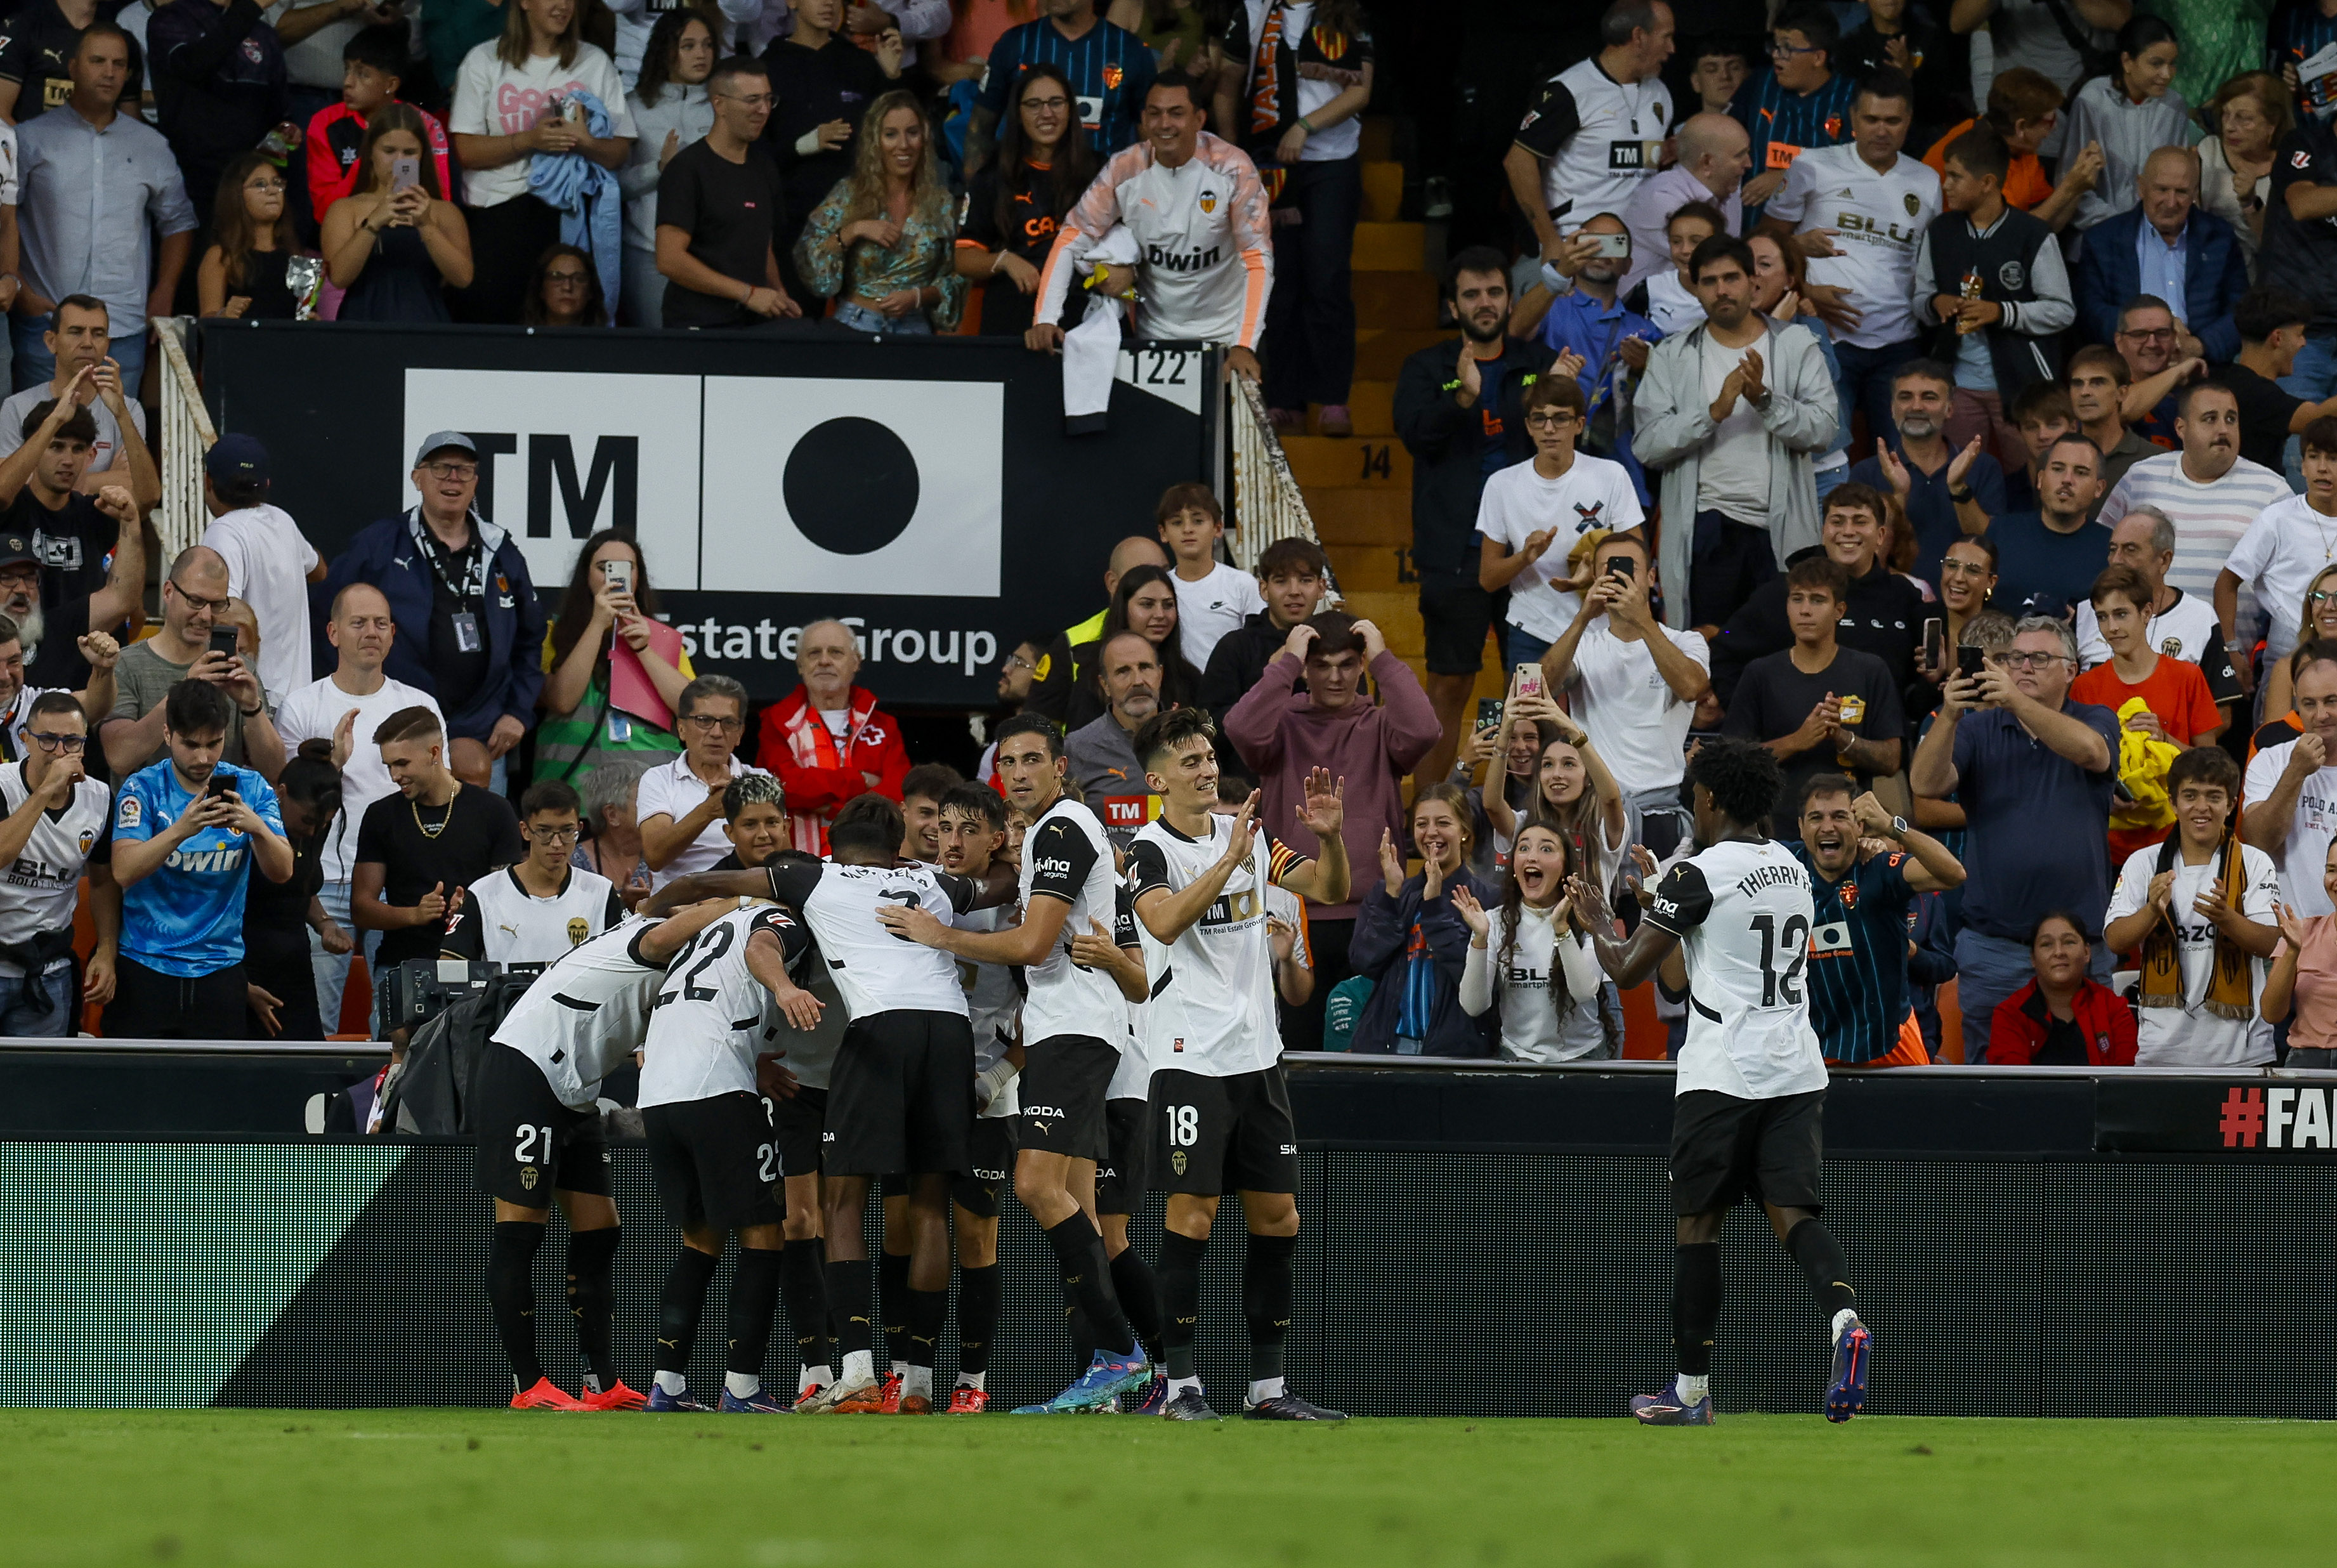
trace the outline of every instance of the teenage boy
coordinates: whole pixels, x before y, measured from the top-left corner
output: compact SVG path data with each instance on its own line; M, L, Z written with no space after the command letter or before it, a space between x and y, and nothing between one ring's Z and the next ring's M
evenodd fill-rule
M2010 401L2007 415L2020 439L2025 460L2019 467L2004 469L2004 484L2007 506L2014 511L2034 507L2039 455L2064 435L2077 431L2078 424L2068 388L2058 382L2034 382Z
M2255 601L2268 618L2265 643L2266 658L2286 657L2299 644L2304 596L2313 580L2335 555L2327 542L2337 525L2337 418L2317 419L2302 436L2304 493L2269 505L2250 527L2218 573L2213 593L2225 646L2239 660L2243 684L2253 692L2254 676L2248 661L2256 629L2251 624L2244 634L2238 621L2242 588L2253 588Z
M92 495L105 484L125 484L143 510L160 504L160 475L144 439L145 411L131 389L123 389L119 363L110 356L110 311L103 301L87 294L73 294L60 299L43 340L55 362L54 375L0 402L0 457L15 453L30 435L24 422L45 402L68 400L89 414L98 428L87 463L73 488Z
M570 863L579 835L580 804L575 790L555 779L533 784L519 803L526 851L520 862L471 882L455 920L440 942L440 957L507 963L550 963L625 918L624 903L609 879Z
M2082 672L2070 685L2070 700L2097 705L2117 715L2130 699L2144 702L2145 709L2121 720L2121 728L2185 749L2213 743L2225 723L2200 667L2189 660L2163 654L2148 639L2153 585L2128 565L2111 565L2097 576L2089 601L2100 635L2113 652L2111 660ZM2164 839L2169 829L2121 825L2122 803L2114 809L2107 838L2114 864Z
M91 413L71 397L39 404L26 414L20 426L21 443L0 461L0 528L28 540L42 566L43 609L52 611L64 601L102 593L113 573L111 555L126 525L137 521L140 503L132 489L112 482L93 490L84 484L100 431Z
M945 764L927 763L910 769L901 784L904 828L899 858L930 864L938 863L941 857L939 823L942 802L950 792L965 781L956 770Z
M1896 774L1903 753L1905 726L1897 684L1888 665L1873 655L1838 646L1834 630L1848 604L1849 578L1842 566L1821 552L1803 559L1790 568L1786 580L1786 614L1794 639L1792 647L1752 660L1729 701L1724 734L1760 744L1777 759L1784 780L1772 820L1775 836L1787 842L1798 837L1803 784L1819 773L1851 772L1862 794L1871 790L1873 779Z
M1204 672L1200 699L1222 730L1225 716L1258 680L1266 666L1286 643L1291 628L1316 614L1331 588L1331 566L1322 547L1310 540L1289 538L1275 541L1260 552L1255 570L1263 591L1264 607L1217 640ZM1221 741L1221 759L1231 759L1230 745Z
M368 121L380 108L397 100L408 60L407 28L399 22L367 27L352 35L344 47L343 102L318 111L308 122L305 138L308 188L313 213L319 222L332 203L352 194L358 177L357 154ZM458 189L453 179L445 131L438 119L418 108L442 191L452 200Z
M1697 102L1694 112L1726 114L1751 71L1743 41L1723 34L1713 34L1699 41L1691 51L1692 65L1687 81Z
M2227 364L2210 365L2208 377L2232 389L2241 411L2241 457L2277 472L2283 471L2288 437L2300 434L2317 418L2337 414L2337 397L2314 404L2291 393L2278 382L2292 374L2296 358L2305 344L2314 308L2304 299L2272 285L2260 285L2243 295L2234 308L2234 318L2241 346L2236 359Z
M1575 443L1585 424L1587 399L1572 376L1549 375L1536 382L1522 399L1523 419L1536 453L1530 461L1502 469L1487 480L1479 507L1478 531L1481 539L1479 582L1488 594L1509 589L1505 657L1510 665L1538 661L1573 622L1580 605L1579 591L1563 574L1574 541L1594 529L1624 533L1638 530L1645 519L1628 471L1617 462L1577 453Z
M1265 609L1265 601L1252 575L1216 559L1217 545L1226 531L1222 509L1214 492L1206 483L1189 482L1172 485L1162 494L1155 514L1161 541L1173 559L1172 579L1178 601L1180 645L1186 659L1197 669L1207 669L1218 640L1241 628L1247 618Z

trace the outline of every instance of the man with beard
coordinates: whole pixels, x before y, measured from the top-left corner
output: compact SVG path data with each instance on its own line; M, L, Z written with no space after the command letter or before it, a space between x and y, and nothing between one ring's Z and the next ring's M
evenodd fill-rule
M1897 438L1884 436L1875 454L1851 467L1847 481L1897 493L1918 541L1914 576L1935 581L1944 552L1958 538L1981 533L1990 516L2006 510L2003 471L1996 460L1981 450L1983 439L1976 436L1961 453L1952 448L1943 433L1956 391L1952 372L1937 360L1916 359L1902 364L1892 375L1890 407Z
M1070 774L1086 802L1097 812L1114 847L1125 850L1137 830L1158 815L1157 797L1145 782L1145 772L1134 751L1132 737L1137 729L1159 709L1160 668L1154 646L1139 633L1129 631L1114 636L1101 650L1101 685L1109 707L1105 714L1065 738Z
M1856 793L1853 779L1840 773L1821 773L1806 780L1800 792L1799 842L1789 846L1809 873L1814 909L1807 975L1812 1022L1829 1066L1891 1066L1925 1064L1929 1057L1909 1007L1907 976L1908 918L1916 895L1961 886L1965 868L1942 844L1883 808L1872 793ZM1868 855L1867 841L1880 841L1882 849Z
M53 688L42 688L27 679L24 633L13 618L0 613L0 762L22 760L28 756L24 736L35 702ZM87 687L65 693L81 704L86 715L102 715L111 710L115 690L113 669L121 649L112 636L96 631L79 638L74 649L89 668ZM13 600L21 593L33 601L29 613L38 627L39 567L22 535L0 534L0 589Z
M1413 463L1410 565L1419 579L1419 608L1425 631L1425 686L1442 733L1422 765L1423 777L1444 777L1465 728L1465 711L1481 666L1486 636L1505 610L1504 598L1479 585L1480 548L1474 534L1484 482L1491 472L1533 455L1520 404L1528 385L1543 366L1540 351L1508 335L1511 302L1506 258L1490 247L1475 247L1452 257L1443 280L1444 297L1462 327L1462 337L1416 351L1402 365L1393 398L1393 424Z
M2269 507L2293 498L2283 472L2241 457L2242 423L2236 394L2219 381L2191 382L2178 395L2174 428L2182 449L2138 461L2120 478L2098 510L2097 521L2113 527L2131 511L2146 505L2163 511L2176 524L2177 543L2165 579L2181 592L2205 599L2214 595L2217 576L2254 522ZM2255 624L2254 596L2248 592L2240 599L2241 626Z
M2093 581L2106 563L2108 531L2089 520L2101 492L2101 453L2086 435L2068 435L2042 453L2038 479L2039 509L1991 518L1988 532L1999 546L1998 583L1991 605L2016 618L2042 615L2069 621L2078 604L2088 601Z

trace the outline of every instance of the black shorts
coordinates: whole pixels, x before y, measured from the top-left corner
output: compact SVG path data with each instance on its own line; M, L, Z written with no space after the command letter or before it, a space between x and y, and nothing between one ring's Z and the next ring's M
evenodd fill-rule
M1152 1153L1149 1132L1149 1103L1145 1099L1120 1098L1107 1101L1106 1115L1110 1138L1110 1158L1097 1171L1096 1204L1099 1214L1131 1215L1147 1189Z
M678 1227L727 1230L781 1222L785 1213L777 1193L781 1172L768 1102L752 1092L738 1091L704 1099L645 1107L642 1114L652 1174L667 1215Z
M774 1102L772 1126L779 1148L779 1166L783 1178L818 1174L821 1168L822 1139L828 1093L827 1089L800 1088L793 1098Z
M875 1178L889 1174L958 1173L968 1168L968 1140L974 1115L973 1052L969 1020L959 1014L895 1008L855 1020L848 1026L832 1068L822 1165L828 1174Z
M1481 668L1484 646L1500 608L1496 595L1482 589L1474 572L1424 575L1420 579L1419 609L1424 627L1424 667L1433 675L1472 675Z
M1278 1066L1231 1076L1208 1076L1172 1068L1154 1072L1149 1095L1152 1168L1164 1192L1212 1196L1238 1190L1295 1194L1297 1184L1296 1137L1283 1069Z
M492 1041L479 1061L465 1116L476 1131L476 1170L480 1190L490 1196L527 1209L549 1209L554 1190L603 1196L611 1194L611 1160L598 1108L577 1110L562 1104L536 1064L515 1048Z
M1087 1036L1060 1034L1029 1046L1018 1086L1020 1110L1019 1146L1102 1163L1111 1149L1104 1115L1107 1091L1122 1061L1120 1048L1105 1040Z
M970 1213L986 1219L996 1219L999 1213L999 1193L1012 1181L1018 1144L1018 1118L1012 1116L977 1117L969 1135L969 1169L953 1179L952 1191L953 1202Z
M1706 1089L1677 1096L1670 1166L1676 1214L1691 1215L1727 1209L1745 1196L1770 1205L1819 1211L1824 1089L1765 1099L1745 1099Z
M116 959L116 993L102 1013L102 1034L107 1038L215 1039L246 1037L248 1006L247 970L240 962L200 977L183 978L149 968L124 955ZM77 1020L81 1015L77 998L70 1017Z

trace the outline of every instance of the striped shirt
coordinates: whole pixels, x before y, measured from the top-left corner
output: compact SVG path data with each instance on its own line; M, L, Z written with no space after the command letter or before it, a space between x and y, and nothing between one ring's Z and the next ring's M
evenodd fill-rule
M1906 950L1915 892L1906 878L1907 852L1895 849L1855 865L1838 883L1829 883L1814 864L1805 844L1789 846L1808 872L1814 911L1807 970L1811 1018L1827 1061L1854 1066L1887 1055L1897 1047L1901 1023L1907 1015Z
M2304 63L2337 43L2337 17L2324 16L2313 0L2286 0L2273 15L2268 28L2267 47L2271 69L2277 73L2283 66L2298 67L2300 81L2295 104L2299 112L2326 122L2337 112L2337 72L2305 77L2302 70Z
M1728 112L1745 126L1751 140L1752 177L1788 169L1799 152L1809 148L1844 144L1850 141L1850 116L1856 83L1838 73L1806 95L1779 87L1771 70L1765 70L1741 86ZM1748 210L1746 218L1756 222L1760 214Z
M1137 141L1142 102L1158 73L1154 54L1135 34L1102 19L1076 39L1066 38L1054 21L1044 17L1010 29L1001 35L989 54L978 103L1002 122L1013 88L1025 67L1050 63L1061 69L1071 83L1082 122L1099 155L1105 158Z
M2191 481L2183 471L2184 453L2174 452L2146 458L2127 469L2104 502L2097 521L2111 527L2137 506L2159 507L2175 522L2177 535L2174 560L2165 577L2167 584L2212 604L2216 578L2250 527L2266 508L2293 495L2283 474L2242 458L2219 480L2205 484ZM2252 587L2242 586L2238 625L2253 628L2258 610Z

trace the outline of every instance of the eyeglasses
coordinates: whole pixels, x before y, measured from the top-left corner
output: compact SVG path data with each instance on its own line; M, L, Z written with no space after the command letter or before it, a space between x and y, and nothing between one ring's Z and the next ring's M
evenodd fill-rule
M2176 336L2174 328L2120 330L2119 336L2146 341L2172 341Z
M1767 51L1772 56L1791 55L1824 52L1817 46L1794 45L1785 43L1781 39L1772 39L1767 47Z
M702 733L710 733L743 730L743 717L731 716L728 717L704 714L692 714L682 716L681 722L696 728Z
M576 824L563 827L545 826L532 826L523 830L533 842L547 844L572 843L579 837L580 828Z
M283 193L287 189L286 182L279 179L262 179L253 180L245 186L244 190L269 193Z
M212 599L191 593L174 579L166 579L169 587L172 589L194 609L208 609L216 615L227 608L231 595Z
M425 472L435 478L443 480L469 481L475 478L479 471L477 464L443 462L425 465Z
M1999 656L1999 659L2006 667L2016 670L2040 670L2058 663L2066 662L2067 656L2063 654L2009 651Z
M1009 656L1006 664L1008 668L1019 668L1031 670L1035 673L1037 665L1017 653Z
M27 731L25 737L37 745L44 753L73 755L83 751L88 738L84 735L59 734Z
M548 286L562 287L582 287L588 279L586 274L580 270L569 272L551 272L544 275L544 281Z
M1022 101L1022 106L1025 109L1049 111L1062 111L1069 108L1070 101L1063 96L1057 95L1045 98L1027 96Z
M2307 602L2315 606L2337 601L2337 591L2326 590L2313 590L2307 595Z
M21 566L0 570L0 584L38 585L40 568L35 564L26 564Z
M1530 429L1552 428L1575 423L1575 415L1569 411L1545 411L1528 414L1524 420Z
M1989 575L1990 570L1985 563L1969 563L1950 560L1942 560L1941 570L1943 576L1952 576L1978 578Z

